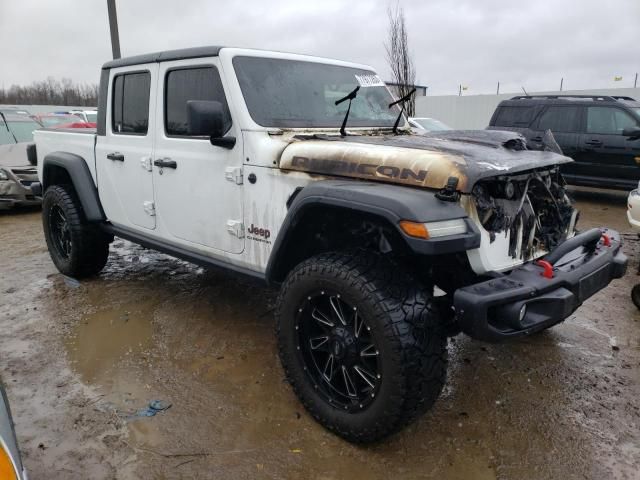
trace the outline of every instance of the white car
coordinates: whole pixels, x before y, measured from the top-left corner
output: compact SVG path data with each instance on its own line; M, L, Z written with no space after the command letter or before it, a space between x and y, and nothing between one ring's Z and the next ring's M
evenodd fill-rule
M640 233L640 188L632 190L629 194L628 199L628 206L627 215L628 221L632 228Z
M97 110L73 110L69 112L83 119L84 122L95 123L97 122L97 117L98 113Z
M420 133L437 131L441 131L452 130L452 128L444 123L438 120L433 118L423 117L410 117L409 122L415 133Z

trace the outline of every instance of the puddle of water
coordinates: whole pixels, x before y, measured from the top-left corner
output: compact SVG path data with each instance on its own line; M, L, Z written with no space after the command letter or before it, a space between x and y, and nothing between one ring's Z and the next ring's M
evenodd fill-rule
M140 354L152 345L152 319L154 310L152 302L147 301L129 305L124 305L100 311L84 316L76 326L74 332L66 339L66 345L68 356L74 370L78 372L85 382L94 384L113 383L113 370L118 368L118 363L125 358Z

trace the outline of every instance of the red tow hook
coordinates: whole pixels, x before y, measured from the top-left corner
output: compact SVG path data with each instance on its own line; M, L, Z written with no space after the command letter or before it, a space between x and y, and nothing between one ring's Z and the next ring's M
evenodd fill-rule
M553 265L549 262L545 260L539 260L535 263L545 269L541 275L546 278L551 279L553 278Z
M603 245L607 247L609 247L611 246L611 242L610 237L606 234L603 233L602 236Z

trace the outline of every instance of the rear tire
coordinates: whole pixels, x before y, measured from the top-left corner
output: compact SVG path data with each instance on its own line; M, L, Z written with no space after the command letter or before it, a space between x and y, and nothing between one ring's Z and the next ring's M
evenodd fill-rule
M66 275L78 278L93 276L100 272L108 260L110 237L97 226L86 221L80 202L70 186L55 185L48 188L44 194L42 206L43 212L43 226L45 238L52 261L60 272Z
M396 263L378 254L359 251L350 253L326 253L311 258L298 265L287 277L281 289L276 309L277 331L280 358L289 382L305 407L317 421L333 432L351 442L361 443L378 441L398 431L432 406L441 392L446 376L446 333L432 300L432 295Z

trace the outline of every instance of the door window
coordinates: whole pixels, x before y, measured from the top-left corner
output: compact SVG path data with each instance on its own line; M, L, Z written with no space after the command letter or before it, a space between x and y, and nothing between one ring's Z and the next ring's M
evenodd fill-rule
M626 112L618 108L610 107L588 107L587 118L587 132L594 134L604 134L621 135L624 129L637 126L638 122Z
M232 124L231 117L218 70L214 66L171 70L166 74L165 89L165 102L164 117L166 134L170 136L188 136L187 112L187 101L192 100L219 101L222 105L224 120L225 132L229 130Z
M498 114L495 122L495 126L516 127L528 127L533 118L534 108L531 106L504 106L499 108Z
M151 77L149 72L137 72L119 75L115 77L113 85L112 124L112 132L118 134L141 135L146 135L148 130L149 110L150 84Z
M553 132L578 132L579 106L550 106L543 112L538 121L537 130L541 130L543 131L550 130Z

